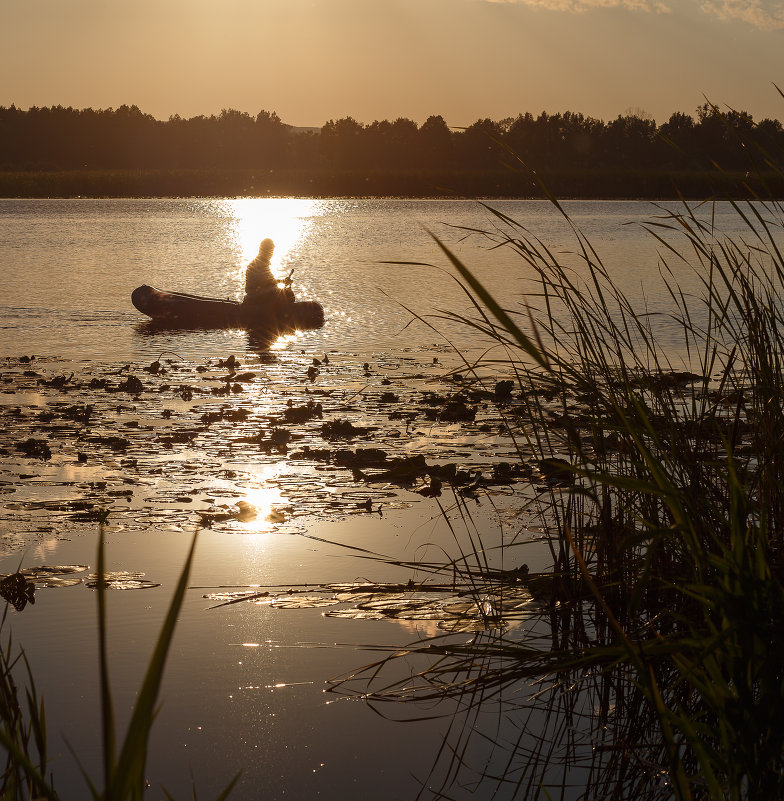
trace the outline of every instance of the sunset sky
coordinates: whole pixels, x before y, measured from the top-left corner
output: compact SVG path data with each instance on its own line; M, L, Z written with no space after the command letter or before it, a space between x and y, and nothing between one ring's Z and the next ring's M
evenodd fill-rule
M286 124L318 127L329 119L351 116L363 123L406 116L421 124L430 114L441 114L451 126L467 125L483 117L499 120L526 111L577 111L606 121L631 110L646 112L661 123L675 110L693 114L706 97L720 106L746 110L758 120L768 116L784 119L784 103L772 83L784 88L784 3L763 0L287 0L0 0L0 105L110 108L132 103L158 118L215 114L227 107L255 114L262 109L276 112Z

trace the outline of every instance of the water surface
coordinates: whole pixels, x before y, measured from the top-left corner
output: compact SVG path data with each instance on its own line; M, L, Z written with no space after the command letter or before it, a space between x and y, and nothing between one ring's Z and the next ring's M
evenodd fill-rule
M418 346L441 339L423 326L408 327L402 340L398 335L410 320L408 309L425 316L437 309L467 308L463 293L442 270L448 263L435 245L433 235L443 239L493 289L511 301L532 290L531 277L514 253L494 249L469 231L494 229L499 221L477 201L390 200L236 199L218 200L116 199L24 200L0 199L0 256L4 279L0 352L10 354L19 350L71 357L127 359L152 357L163 340L145 337L141 317L127 301L133 288L140 284L234 299L242 298L244 266L256 254L260 240L269 235L276 243L273 267L281 277L292 270L299 298L321 300L330 323L321 332L304 335L302 346L363 350ZM665 306L667 298L659 273L658 244L640 225L663 211L647 202L576 201L563 203L573 222L585 233L624 290L638 297L643 290L651 307ZM579 268L578 241L564 218L546 201L495 201L492 206L523 224L565 261ZM218 343L240 346L248 341L240 334L169 337L188 348L190 357L209 351ZM741 227L729 205L707 208L702 214L730 234ZM387 264L383 262L413 262L437 267ZM691 283L687 268L677 279Z
M98 504L110 510L106 534L111 569L143 571L159 588L110 594L112 665L120 722L127 719L144 665L192 533L203 517L242 501L260 510L251 520L223 519L201 534L196 565L171 658L150 756L151 797L160 797L160 784L184 798L193 776L200 796L213 794L240 769L245 769L234 798L413 798L426 778L447 723L437 720L412 725L385 721L357 702L339 701L324 692L327 680L380 657L371 646L400 645L439 631L434 621L327 619L319 608L290 610L242 603L211 610L204 596L220 587L279 587L354 581L407 582L413 571L368 558L368 551L401 561L454 552L457 546L436 500L397 485L364 483L348 469L294 454L302 447L323 448L322 422L345 418L369 432L350 443L482 471L495 460L517 458L488 405L470 423L429 421L422 416L422 392L456 392L453 374L462 357L483 353L487 343L471 332L433 317L441 310L470 310L465 294L450 276L434 235L448 245L507 303L530 298L533 277L515 256L471 232L499 224L482 204L466 201L264 199L76 200L0 200L0 257L5 285L0 302L0 402L5 430L0 468L0 539L6 552L3 571L40 563L94 565ZM13 617L14 636L23 643L46 697L50 729L67 737L94 776L98 769L94 594L81 585L39 591L36 605ZM324 303L326 326L282 339L271 346L242 331L154 331L130 304L130 292L139 284L236 299L242 294L244 268L266 236L277 243L273 267L281 277L293 270L297 295ZM563 204L623 288L652 312L671 309L659 271L661 246L640 224L663 210L645 202L574 202ZM548 551L515 515L516 500L507 487L488 490L491 502L472 506L477 528L489 543L527 543L514 559L544 566ZM544 201L499 201L492 205L520 222L577 271L584 269L572 228L556 210ZM320 403L324 412L289 427L295 438L285 451L249 443L248 437L283 424L286 409ZM54 773L64 798L84 797L78 770L60 743ZM218 395L229 354L255 374L235 390ZM51 459L23 456L14 446L28 437L48 439ZM740 226L729 207L707 209L730 234ZM676 361L679 345L665 315L656 324ZM145 382L142 394L116 390L129 374ZM700 287L684 265L678 279L688 293ZM88 404L92 409L89 425L71 418ZM144 371L157 359L168 371L164 376ZM92 380L108 382L110 391L89 389ZM128 441L121 449L110 445L113 435ZM73 389L50 384L60 375Z

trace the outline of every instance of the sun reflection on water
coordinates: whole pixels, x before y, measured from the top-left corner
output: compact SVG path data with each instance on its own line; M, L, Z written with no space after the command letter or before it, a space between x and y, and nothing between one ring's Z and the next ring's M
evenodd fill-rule
M275 351L284 351L291 345L304 338L304 332L297 330L289 333L281 333L272 345L270 346L270 350Z
M276 484L275 480L281 469L276 465L268 465L261 469L245 492L245 496L242 500L249 510L248 514L243 516L239 522L242 531L249 533L260 534L272 532L276 526L287 519L289 504L287 499Z
M311 199L285 198L238 198L225 201L229 218L227 223L234 250L238 261L238 277L244 278L245 267L258 253L261 240L271 238L276 245L271 264L272 271L281 281L285 276L290 255L306 236L312 225L312 218L317 212L318 201Z

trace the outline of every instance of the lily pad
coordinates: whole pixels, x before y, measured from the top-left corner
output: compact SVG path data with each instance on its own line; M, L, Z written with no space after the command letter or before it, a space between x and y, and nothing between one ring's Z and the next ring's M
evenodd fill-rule
M388 619L388 615L386 615L381 612L374 610L352 607L354 608L330 610L322 614L326 617L368 620L375 620Z
M418 608L406 609L394 613L390 615L396 619L407 620L422 620L439 621L445 618L445 614L440 604L436 603L432 603Z
M442 603L442 609L445 614L453 616L477 615L478 611L477 602L469 599L460 599L462 600L449 601Z
M89 568L85 565L41 565L37 566L26 567L20 572L29 578L35 581L45 581L50 578L62 575L84 572ZM80 578L76 583L81 580Z
M402 616L402 613L410 612L430 605L433 601L426 599L421 599L399 596L388 596L375 599L358 605L359 608L377 611L387 616Z
M105 588L112 590L130 590L147 589L159 587L160 584L145 580L129 579L115 579L106 581ZM97 580L92 582L85 581L86 586L93 588L97 588L98 584Z
M341 602L350 602L356 604L365 604L379 598L379 594L371 592L364 593L352 592L340 592L335 595L336 599Z
M143 578L144 574L137 572L134 573L125 571L108 571L104 574L103 581L104 589L130 590L154 588L160 586L160 584L149 581ZM99 579L97 574L89 574L85 579L85 585L90 588L97 588L99 585Z
M50 576L48 577L36 577L33 579L35 583L36 589L51 588L59 588L78 585L82 583L82 578L75 576Z
M331 583L320 585L326 590L331 590L337 593L345 593L354 595L367 593L377 597L381 593L398 596L401 589L403 589L407 586L403 584L358 582L352 583Z
M288 596L277 599L271 603L271 606L278 609L289 609L312 608L334 605L338 603L338 599L315 595L303 595L299 596Z
M212 593L202 596L207 599L221 602L209 608L212 609L247 601L257 604L268 604L270 601L270 593L267 591L245 591L238 591L218 593Z
M283 509L279 509L273 508L270 512L265 518L267 522L277 523L281 523L286 521L287 517L285 512Z
M205 594L203 597L208 600L223 601L237 601L260 596L269 595L269 593L250 590L243 590L241 591L220 592Z

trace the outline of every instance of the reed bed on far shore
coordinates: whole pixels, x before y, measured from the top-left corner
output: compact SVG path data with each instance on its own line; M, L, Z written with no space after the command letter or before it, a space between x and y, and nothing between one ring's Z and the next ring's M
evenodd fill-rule
M545 199L546 195L537 182L520 179L519 175L504 169L296 169L117 169L62 169L0 170L0 198L42 198L225 197L305 197L500 198ZM784 198L784 178L773 171L750 180L748 173L736 171L708 175L704 170L656 170L641 168L594 168L544 171L541 177L559 197L578 199L676 199L680 196L702 198L714 193L740 198L750 198L756 192L767 191Z

